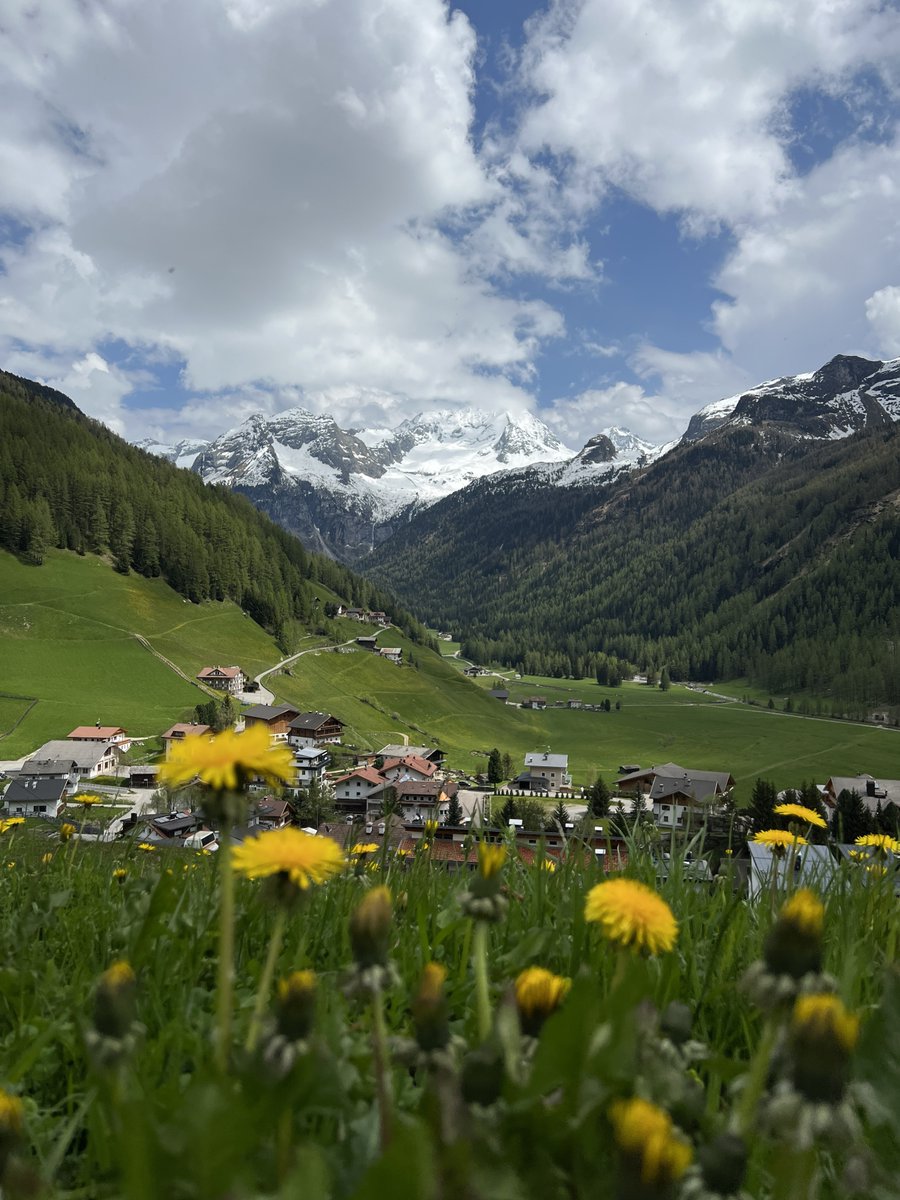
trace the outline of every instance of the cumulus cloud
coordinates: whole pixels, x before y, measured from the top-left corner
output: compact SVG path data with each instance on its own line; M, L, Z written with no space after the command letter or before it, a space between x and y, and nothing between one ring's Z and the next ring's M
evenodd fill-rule
M900 286L887 286L877 291L866 300L865 307L866 317L875 335L880 352L887 358L900 357Z

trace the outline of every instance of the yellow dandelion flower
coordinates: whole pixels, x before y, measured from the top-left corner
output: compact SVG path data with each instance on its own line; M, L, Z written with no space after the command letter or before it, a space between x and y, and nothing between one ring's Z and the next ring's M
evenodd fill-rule
M871 856L866 850L849 850L848 852L849 858L855 862L867 862Z
M433 838L438 830L439 824L437 820L433 819L425 820L424 829L424 836L427 838Z
M286 746L272 747L268 732L264 726L255 724L243 733L226 730L215 736L200 735L188 736L174 746L169 759L159 767L159 780L175 789L197 780L214 791L233 791L243 786L248 779L258 776L274 786L292 781L296 773L291 752Z
M370 854L378 851L379 847L377 843L357 843L352 847L351 854L355 856L360 856Z
M60 826L59 833L59 840L63 842L67 842L73 837L76 832L75 826L70 823L64 823Z
M78 794L73 798L73 802L86 807L103 804L103 799L97 794L86 793L82 794Z
M599 923L606 937L618 945L655 954L673 949L678 933L678 924L669 906L656 892L639 882L627 879L612 879L592 887L586 898L585 917L587 921Z
M821 936L824 920L824 906L817 896L810 889L800 888L784 904L780 912L780 919L786 922L805 935L812 937Z
M120 883L121 883L127 878L128 872L126 868L120 867L113 870L112 875L113 879Z
M444 984L448 973L447 968L436 962L431 961L424 967L419 989L418 995L423 1001L434 1002L442 996Z
M6 863L7 868L10 869L14 869L16 865L16 864L15 860L11 860Z
M20 816L5 818L0 825L0 832L4 832L9 829L19 826L25 823L25 818Z
M827 828L827 822L818 812L800 804L792 803L782 803L774 808L774 813L780 816L793 817L802 822L823 829Z
M900 856L900 841L886 834L869 834L858 837L855 841L856 845L873 848L877 852L885 854L889 853Z
M539 862L539 868L551 873L555 872L557 869L557 863L551 858L542 858Z
M617 1101L610 1106L609 1114L617 1142L625 1155L639 1165L641 1182L648 1186L666 1186L681 1176L691 1162L692 1150L689 1144L675 1135L671 1118L664 1110L646 1100L635 1098Z
M21 1100L16 1096L0 1087L0 1138L10 1135L17 1136L21 1133L23 1124L23 1106Z
M524 1033L536 1036L545 1020L560 1007L571 987L571 980L556 974L542 967L529 967L522 971L515 980L515 997Z
M142 842L138 844L137 849L143 852L150 853L156 852L156 847L152 844L146 842Z
M485 879L491 879L500 873L507 859L507 851L504 845L481 842L478 846L477 856L479 873Z
M114 989L130 986L136 979L133 969L128 961L123 959L115 961L101 976L101 982L107 987Z
M795 1002L792 1018L792 1033L825 1044L837 1043L847 1054L854 1050L859 1034L859 1018L854 1014L848 1012L839 997L830 993L802 995Z
M277 987L277 1014L278 1032L293 1042L305 1039L312 1029L317 997L317 978L315 972L307 969L294 971L287 977L280 980Z
M778 856L783 856L789 848L808 845L807 839L790 831L773 829L758 832L752 837L753 842L767 847Z
M287 875L294 884L304 889L314 884L320 884L344 869L347 861L337 844L329 838L307 834L295 828L286 828L265 832L234 848L232 859L235 870L251 880L279 874Z
M351 915L349 926L351 944L356 962L363 968L386 962L393 912L391 892L386 886L380 885L368 892Z
M885 865L878 863L873 863L866 865L865 869L868 874L874 877L881 878L885 877L888 873L888 869Z
M44 864L48 864L53 861L54 855L52 852L47 852L42 856L41 861Z
M414 854L413 849L400 847L397 851L398 856L403 857L412 857Z

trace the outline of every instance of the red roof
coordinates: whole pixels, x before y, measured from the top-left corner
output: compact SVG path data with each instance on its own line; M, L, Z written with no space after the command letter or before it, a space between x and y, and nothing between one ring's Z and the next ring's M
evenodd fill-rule
M193 735L200 735L209 732L211 727L208 725L196 723L177 723L171 727L161 735L162 740L182 739L186 736Z
M349 773L334 780L334 784L339 784L354 778L360 778L376 785L383 785L385 781L381 774L373 768L359 768Z
M437 768L434 763L415 755L410 755L402 758L393 758L385 761L382 771L386 771L398 766L404 766L411 770L415 770L424 775L429 776L433 775Z
M126 730L121 727L110 727L96 725L92 726L79 726L67 735L68 739L91 740L99 740L108 741L120 734L125 734Z

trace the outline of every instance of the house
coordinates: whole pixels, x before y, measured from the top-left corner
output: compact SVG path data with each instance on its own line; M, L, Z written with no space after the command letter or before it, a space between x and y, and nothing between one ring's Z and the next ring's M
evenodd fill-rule
M615 784L619 796L638 795L652 810L658 825L669 828L688 828L696 812L701 820L706 813L727 798L736 782L730 772L712 772L686 768L671 762L645 769L639 768L620 775Z
M121 727L102 726L99 721L93 726L81 726L77 727L67 735L67 740L79 741L112 743L118 745L125 754L130 748L133 740L127 737L127 731Z
M545 697L534 696L522 700L521 707L524 708L538 710L544 710L547 706Z
M209 725L198 723L176 723L161 735L161 739L164 743L166 760L170 757L173 745L181 742L187 737L192 736L211 735L212 731Z
M387 659L396 665L401 665L402 661L402 648L396 647L380 647L378 650L380 656Z
M494 698L504 703L506 703L509 699L509 693L507 689L500 688L489 689L489 695Z
M70 758L52 759L39 759L35 758L25 762L19 769L17 773L18 778L43 779L60 779L65 781L67 791L74 790L77 784L78 774L74 760Z
M571 787L571 777L568 773L568 756L541 752L526 754L524 762L527 783L530 790L547 792L556 791L561 787ZM518 780L525 782L521 775Z
M285 827L292 823L294 816L294 808L290 801L266 797L257 803L255 811L256 824L265 829L277 829Z
M288 741L292 747L306 747L340 743L344 726L342 722L332 715L320 712L298 713L288 726Z
M237 666L221 666L217 665L203 667L196 677L198 681L213 689L234 694L238 694L244 690L245 678L243 671Z
M371 767L357 769L334 781L335 808L340 812L367 814L369 798L380 792L386 781L378 771Z
M830 777L826 784L821 798L829 810L834 810L838 797L842 791L856 791L861 797L865 806L873 814L880 804L883 809L892 803L900 808L900 780L878 780L867 774L851 777Z
M364 610L356 608L348 608L340 614L349 619L362 622L365 615Z
M407 754L400 758L386 759L381 769L381 774L386 782L393 783L404 781L424 781L432 779L437 770L435 763L411 754Z
M158 783L158 775L159 769L157 766L137 765L129 768L129 783L131 788L155 788Z
M367 615L369 622L384 626L388 626L390 622L388 616L384 611L378 610L370 610Z
M378 652L377 639L377 635L369 635L356 638L356 644L363 649L373 652Z
M307 788L314 782L322 783L331 760L330 754L327 750L316 747L301 746L294 750L294 762L296 769L296 787Z
M449 810L449 800L457 794L458 786L454 781L412 781L400 782L394 785L397 809L404 821L416 824L423 824L428 820L446 821Z
M154 815L144 818L145 823L141 839L149 842L182 840L204 827L204 818L201 812L190 812L184 813L172 812L168 814Z
M384 761L394 758L401 759L406 756L413 756L433 763L438 770L442 767L444 759L444 753L440 748L420 745L411 745L389 744L381 748L373 758L380 758Z
M275 741L287 741L291 723L299 714L297 709L289 705L282 705L274 706L259 704L246 709L242 714L246 730L256 725L264 726Z
M5 810L8 816L19 816L26 817L39 816L51 818L57 818L64 803L69 781L65 778L33 776L34 777L19 777L11 781L4 796Z
M476 677L480 676L484 673L483 668L473 665L464 668L463 675L470 677Z
M45 743L20 770L19 774L31 774L29 767L33 764L42 764L49 761L72 763L76 776L82 778L94 778L98 776L116 774L122 747L113 743L88 742L70 741L66 739L57 739Z

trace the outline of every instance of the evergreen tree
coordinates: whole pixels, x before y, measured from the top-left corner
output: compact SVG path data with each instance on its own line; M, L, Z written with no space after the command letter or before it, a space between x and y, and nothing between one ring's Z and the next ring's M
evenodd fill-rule
M503 781L504 777L503 770L503 765L501 753L497 747L491 750L488 760L487 775L489 783L496 785Z
M505 828L509 826L509 821L518 817L518 806L515 798L510 795L500 809L497 818L498 824L500 828Z
M773 828L776 824L774 809L777 803L777 792L774 785L769 781L757 778L754 784L749 809L751 829L754 833Z
M608 816L611 797L610 790L603 779L602 775L598 775L596 781L589 787L586 798L589 811L594 818L602 818Z
M518 816L523 822L522 827L523 831L536 832L542 832L545 827L547 810L541 802L535 799L523 799L518 804Z
M852 843L859 837L873 832L873 820L857 790L844 789L838 796L831 824L831 832L835 840L843 844Z
M511 756L508 752L504 752L502 759L503 780L507 780L512 778L513 770L513 764Z
M565 832L567 823L570 821L570 815L562 800L560 799L551 814L550 820L546 827L548 831L554 831L558 828Z
M660 674L659 685L660 690L667 691L671 688L671 680L668 666L664 666Z
M464 815L462 807L456 794L453 794L448 803L447 816L444 823L448 826L458 827L462 824Z

